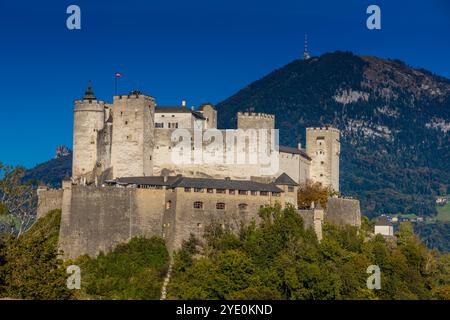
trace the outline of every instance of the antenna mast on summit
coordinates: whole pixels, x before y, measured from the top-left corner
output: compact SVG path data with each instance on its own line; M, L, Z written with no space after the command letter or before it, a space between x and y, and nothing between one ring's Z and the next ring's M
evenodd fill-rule
M304 60L308 60L310 57L310 55L308 51L308 41L307 34L305 34L304 47L304 51L303 56Z

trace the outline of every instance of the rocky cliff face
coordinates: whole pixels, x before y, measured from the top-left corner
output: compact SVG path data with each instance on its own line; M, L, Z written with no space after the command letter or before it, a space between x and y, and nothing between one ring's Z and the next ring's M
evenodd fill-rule
M385 60L374 57L359 57L347 52L337 52L305 60L294 61L246 87L218 105L219 126L223 128L235 125L237 111L252 111L276 114L276 125L280 130L280 143L294 146L298 142L304 143L306 126L332 125L342 130L341 169L341 189L343 193L360 197L363 211L370 216L386 213L403 212L430 215L435 213L434 196L441 192L448 192L450 181L450 104L450 80L420 69L415 69L398 60Z

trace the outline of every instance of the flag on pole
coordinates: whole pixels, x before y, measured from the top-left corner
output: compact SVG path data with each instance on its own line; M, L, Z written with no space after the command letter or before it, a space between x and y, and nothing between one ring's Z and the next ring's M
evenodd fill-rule
M116 72L115 75L115 93L117 96L117 83L118 81L116 80L122 77L122 74L119 72Z

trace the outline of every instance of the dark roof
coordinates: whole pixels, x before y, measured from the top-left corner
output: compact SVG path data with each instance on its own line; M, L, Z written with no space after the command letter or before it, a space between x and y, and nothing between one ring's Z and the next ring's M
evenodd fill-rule
M113 123L113 117L112 113L110 113L108 118L106 122L107 123Z
M283 185L294 186L298 186L299 184L295 182L292 178L285 173L283 173L273 182L277 185Z
M123 184L127 185L129 184L144 185L146 185L169 186L175 182L175 181L181 177L177 176L167 176L167 181L164 181L165 176L147 176L143 177L125 177L116 179L115 182L119 184Z
M386 216L380 216L377 221L375 225L378 226L392 226L392 224L388 219Z
M201 112L197 111L192 111L192 114L197 118L204 120L206 120L206 119Z
M220 179L200 178L196 178L182 177L173 184L172 187L181 187L204 188L230 189L250 191L252 190L257 191L282 192L282 190L272 183L268 184L253 181L249 180L236 180Z
M221 179L199 178L194 178L178 176L168 176L164 183L164 176L149 176L147 177L133 177L119 178L114 181L119 184L153 185L160 186L166 186L172 188L184 187L195 188L233 189L236 190L255 191L284 192L273 183L268 184L247 180L233 180Z
M85 94L83 98L83 100L96 100L96 97L93 91L92 86L92 82L90 81L89 80L88 87L85 92Z
M155 112L158 113L190 113L193 111L183 106L158 106L155 108Z
M279 146L279 151L285 153L298 154L305 158L309 160L311 160L311 159L303 149L299 149L291 147L283 146Z
M197 118L204 120L206 119L202 114L200 111L192 110L188 108L181 106L159 106L155 108L155 113L190 113L196 117Z

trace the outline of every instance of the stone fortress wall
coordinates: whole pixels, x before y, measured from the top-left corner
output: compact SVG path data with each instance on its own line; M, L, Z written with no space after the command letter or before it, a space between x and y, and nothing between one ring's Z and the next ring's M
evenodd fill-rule
M62 214L59 244L59 249L63 251L65 259L73 259L84 254L95 256L102 251L109 252L118 244L126 242L136 236L158 236L164 239L170 253L180 248L183 241L189 239L191 233L201 240L207 226L215 224L237 230L242 222L247 223L254 219L258 224L259 220L258 211L261 206L287 202L285 193L280 197L220 194L203 192L204 193L185 192L182 187L174 190L135 188L102 187L73 185L71 181L64 181L62 190L44 190L39 194L40 206L40 218L51 209L62 208ZM303 218L305 228L312 228L321 240L323 223L328 222L338 225L346 225L361 226L361 213L358 199L330 198L326 210L318 207L306 210L298 210L299 215ZM197 201L203 202L203 209L196 209L191 205ZM217 209L217 203L224 203L224 209ZM245 203L246 207L240 208Z
M38 198L37 215L38 219L45 216L49 211L56 209L61 209L62 207L63 193L63 189L51 189L44 187L39 187L37 191Z
M126 242L135 236L161 236L164 207L164 190L129 188L100 187L72 185L71 181L65 181L63 185L64 195L61 202L62 208L62 214L59 243L59 247L64 253L64 259L72 259L85 254L96 256L100 251L108 252L114 248L117 244Z
M297 207L297 186L309 180L318 181L325 185L339 191L339 130L332 128L307 128L307 142L306 149L279 146L279 171L270 175L264 174L260 164L228 164L206 163L183 165L174 164L170 154L175 145L171 134L177 129L221 134L225 131L235 132L252 129L275 129L275 116L266 114L242 112L238 113L236 130L217 130L217 112L211 104L204 104L197 110L185 108L185 103L180 107L158 107L154 98L135 91L127 95L115 95L112 104L97 101L90 85L83 99L75 101L74 116L73 175L70 181L64 181L62 190L39 190L39 217L51 209L62 208L62 217L59 244L66 259L85 254L95 256L101 251L110 251L119 243L125 242L135 236L159 236L165 239L170 252L180 247L182 242L192 234L201 238L205 226L214 222L224 226L237 225L243 221L258 220L258 211L261 206L278 202L283 206L291 204ZM340 225L361 225L359 201L339 198L331 198L326 211L319 208L298 211L305 221L305 227L313 227L320 240L322 223L327 220ZM118 181L126 177L155 177L177 179L176 174L185 177L206 178L206 182L217 186L200 191L187 192L184 188L165 185L137 184L121 185ZM227 189L220 193L217 184L227 185L231 178L237 181L259 181L279 191L273 193ZM234 145L226 142L223 151L234 148L235 155L244 152L254 152L254 146L249 144ZM207 139L199 143L205 147L214 140ZM276 183L283 174L287 174L281 182ZM118 184L110 187L111 181ZM200 201L201 208L195 207Z

